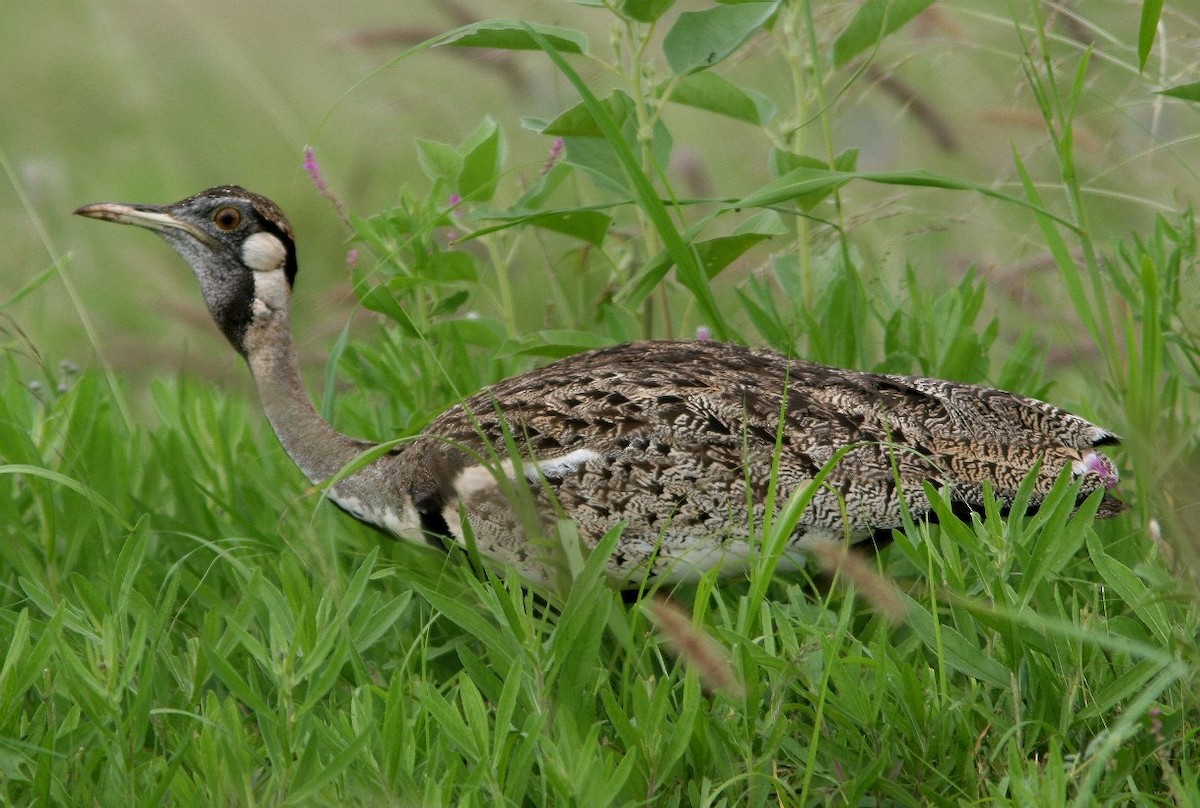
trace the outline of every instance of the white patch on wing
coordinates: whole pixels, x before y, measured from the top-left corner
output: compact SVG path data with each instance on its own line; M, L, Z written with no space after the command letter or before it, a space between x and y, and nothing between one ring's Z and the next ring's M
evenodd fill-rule
M539 461L535 464L525 464L523 470L527 479L534 482L541 476L554 479L561 479L578 472L588 461L601 457L598 453L589 449L578 449L559 457Z
M259 232L251 235L243 241L241 250L243 263L255 271L267 272L283 268L286 257L286 248L279 238L269 233Z
M493 468L486 465L477 465L463 469L456 478L453 485L458 500L468 501L484 491L489 491L497 487L497 479ZM499 472L512 480L512 461L503 461L499 467Z
M582 466L589 461L601 457L598 453L589 449L578 449L561 456L533 462L522 462L522 475L528 482L536 482L543 478L561 479L579 472ZM468 501L483 491L491 491L497 488L497 471L512 482L515 478L512 460L504 460L496 466L478 465L464 468L455 480L454 487L458 499Z

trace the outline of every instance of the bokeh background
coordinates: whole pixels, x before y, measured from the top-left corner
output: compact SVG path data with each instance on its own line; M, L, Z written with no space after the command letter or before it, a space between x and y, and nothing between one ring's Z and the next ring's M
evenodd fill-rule
M349 233L303 171L304 147L313 147L330 187L356 214L367 215L395 201L402 185L422 186L413 137L460 141L488 114L503 124L513 171L536 170L549 144L518 125L522 115L550 116L574 100L543 56L432 49L392 63L408 46L474 18L516 17L584 29L601 54L608 39L607 14L561 0L357 2L92 2L68 0L52 4L6 3L0 26L0 150L6 175L0 180L0 323L7 346L88 367L105 363L136 377L182 367L234 387L249 383L205 317L188 271L148 234L97 225L68 215L79 204L100 200L166 202L215 184L239 183L274 198L288 212L299 237L302 263L296 317L300 350L315 365L357 309L345 264ZM1029 92L1011 19L1029 11L985 2L935 5L888 42L867 75L842 74L828 88L836 148L858 147L862 169L924 168L1018 192L1011 152L1019 150L1054 204L1054 166L1040 113ZM1179 209L1200 189L1196 110L1146 92L1148 86L1183 82L1197 63L1195 16L1168 4L1161 41L1175 48L1151 76L1139 76L1132 59L1138 4L1089 1L1085 29L1067 5L1048 7L1066 78L1080 50L1095 47L1076 137L1094 224L1115 239L1148 227L1155 211ZM911 263L931 286L976 266L986 277L1010 335L1035 325L1051 356L1073 363L1091 349L1073 323L1059 316L1058 289L1031 215L977 196L858 184L846 188L853 239L865 262L896 271ZM765 150L761 131L704 113L676 109L675 180L690 193L738 194L768 179L766 163L745 158ZM786 90L786 77L743 55L722 68L768 94ZM853 11L852 3L817 7L832 36ZM603 85L602 66L580 61L581 73ZM530 265L516 282L536 290L538 266ZM679 9L708 7L707 0L683 0ZM823 153L822 132L812 132L813 153Z

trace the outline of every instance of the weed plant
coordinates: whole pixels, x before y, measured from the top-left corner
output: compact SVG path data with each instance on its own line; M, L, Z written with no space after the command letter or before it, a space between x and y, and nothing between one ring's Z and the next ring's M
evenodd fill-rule
M805 576L772 576L768 551L744 578L700 582L625 602L602 578L605 544L589 556L568 554L571 586L541 594L468 556L388 542L336 512L290 465L255 406L186 379L152 386L154 425L134 424L121 380L55 366L8 323L0 389L0 638L0 800L12 805L449 805L576 806L1199 804L1197 608L1200 361L1195 215L1189 207L1161 213L1142 231L1099 234L1090 225L1097 194L1074 149L1078 115L1123 122L1126 111L1097 97L1118 81L1141 105L1164 104L1194 127L1197 85L1140 78L1147 64L1169 79L1165 47L1187 20L1126 4L1129 33L1116 37L1086 17L1035 3L998 12L901 0L854 5L755 0L680 11L671 0L577 0L563 16L605 15L611 41L600 47L575 30L511 20L472 23L407 51L390 70L415 69L429 46L524 51L576 101L512 134L488 117L462 139L416 141L426 180L399 191L394 206L369 217L349 213L356 293L384 324L368 335L343 333L329 359L322 409L345 431L382 438L411 435L443 408L495 379L586 348L646 337L734 339L840 365L982 382L1052 399L1121 433L1127 516L1094 524L1095 499L1077 509L1065 478L1034 517L1002 517L997 506L965 522L933 491L941 525L910 524L865 571L834 564L832 586L815 595ZM1012 183L922 170L872 171L836 135L843 110L882 87L920 13L972 15L1008 27L1052 157L1011 149ZM1020 300L989 290L985 272L936 274L914 264L886 275L869 263L869 223L897 215L914 227L933 227L919 200L983 199L996 217L1022 221L1053 274L1044 311L1071 325L1096 352L1052 362L1038 331L1049 315L1013 330ZM672 124L680 107L745 128L744 182L705 193L677 160L691 138ZM510 166L507 142L541 137L545 159ZM935 140L940 130L926 102L914 95L909 111ZM1193 163L1178 174L1181 200L1198 189ZM876 187L904 190L906 201L859 194ZM307 163L324 194L338 182ZM786 524L761 536L768 549ZM714 684L704 666L729 674Z

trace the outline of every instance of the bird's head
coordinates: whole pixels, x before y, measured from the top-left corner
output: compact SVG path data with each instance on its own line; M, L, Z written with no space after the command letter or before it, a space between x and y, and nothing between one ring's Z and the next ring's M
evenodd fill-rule
M75 213L86 217L141 226L157 232L188 262L198 279L211 316L234 347L245 356L247 331L257 317L273 312L286 312L297 268L293 231L281 210L272 201L235 185L212 188L180 201L165 205L144 205L117 203L97 203L78 208Z

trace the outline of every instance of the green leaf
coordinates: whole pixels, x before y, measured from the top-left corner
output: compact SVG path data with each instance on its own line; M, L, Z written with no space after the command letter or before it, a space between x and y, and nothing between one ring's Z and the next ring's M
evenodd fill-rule
M495 120L488 116L463 145L462 168L457 179L458 193L466 200L473 202L486 202L494 195L501 172L504 148L502 134Z
M431 279L439 284L474 283L478 281L479 275L476 258L469 253L458 250L439 250L428 256L429 260L428 273ZM389 288L394 288L389 281Z
M770 99L759 93L741 88L721 75L710 72L698 72L683 77L676 85L669 98L671 102L704 110L761 126L768 124L776 114L776 107ZM660 94L669 86L671 82L665 82L657 89Z
M768 236L761 234L748 233L744 234L719 237L696 243L695 247L700 261L707 275L711 279L749 249L768 238Z
M1165 644L1170 641L1173 631L1172 623L1158 595L1130 568L1106 552L1096 534L1092 533L1086 538L1089 555L1099 574L1119 597L1122 603L1133 610L1147 627L1152 630L1157 641Z
M674 4L675 0L623 0L620 7L620 11L627 16L640 22L650 23L656 20Z
M1178 85L1163 90L1157 91L1157 94L1192 102L1200 102L1200 82L1196 82Z
M836 171L825 169L800 168L788 173L738 201L726 204L726 209L738 210L749 207L767 207L788 201L794 201L817 192L829 192L851 180L862 180L882 184L973 191L982 195L1021 206L1077 232L1077 226L1033 203L995 190L986 186L922 170L891 172Z
M1009 686L1011 679L1008 669L956 629L945 623L938 623L939 618L905 594L900 592L900 596L907 604L907 622L931 651L939 656L949 668L1002 689Z
M436 45L445 46L490 48L508 50L537 50L541 49L528 30L534 30L552 44L560 52L582 54L587 53L587 38L583 33L576 30L514 20L489 20L466 25L447 33Z
M485 346L495 346L503 339L505 331L503 324L496 320L487 318L460 317L453 319L437 322L430 327L429 332L430 339L440 340L457 339L466 344Z
M511 207L515 210L540 210L566 178L575 174L572 168L560 160L556 160L521 196Z
M397 323L410 337L416 337L420 335L420 331L384 283L372 287L360 296L361 303L368 309L384 315Z
M346 769L362 759L364 751L372 737L370 731L363 731L329 760L323 760L315 768L313 775L296 784L287 796L297 804L305 804L311 799L321 803L319 790L341 776Z
M769 2L747 2L734 5L723 5L697 12L683 12L663 39L663 50L669 67L678 75L707 69L720 62L734 52L773 17L778 7L777 0Z
M240 702L262 717L272 715L274 711L252 687L237 672L232 665L218 649L205 645L202 648L206 660L218 678Z
M526 224L571 236L596 246L600 246L607 234L613 221L612 217L598 211L584 208L543 212L514 210L501 213L486 213L478 217L488 221L497 221L505 223L494 227L483 228L472 233L472 238L517 225Z
M94 490L75 480L60 473L41 467L23 464L0 465L0 475L22 475L30 477L38 477L50 481L79 494L107 513L125 530L130 532L134 530L134 525L126 521L114 505Z
M597 121L587 103L581 101L557 116L538 130L543 134L565 137L584 137L601 138L604 134L603 128ZM617 90L606 98L599 101L600 106L619 128L633 116L633 100L627 93Z
M432 685L426 682L417 682L412 693L429 714L430 722L438 732L470 759L477 758L482 750L478 749L475 737L458 711L449 700Z
M1154 42L1164 3L1163 0L1143 0L1142 9L1139 23L1138 40L1139 72L1144 69Z
M616 127L624 144L630 155L640 148L638 141L638 124L633 98L619 89L605 99L597 101L597 108L589 107L588 102L582 102L563 112L540 130L544 134L562 136L565 147L564 162L583 170L603 186L621 195L634 195L634 189L630 187L626 166L613 142L607 136L596 116L602 114ZM654 162L662 167L668 164L672 146L672 137L660 119L655 124L651 136L651 151Z
M416 138L418 162L426 176L432 181L436 182L440 180L448 181L455 180L462 170L462 158L456 149L451 145L437 141Z
M834 65L840 67L862 51L875 47L888 35L902 26L932 4L932 0L867 0L834 43L833 52Z
M606 337L589 332L560 329L549 329L526 335L502 350L500 356L539 356L559 359L585 351L609 346L612 342Z
M765 240L778 235L783 235L787 232L778 215L772 211L764 211L741 224L733 234L714 238L694 243L696 252L709 278L715 277L718 273L751 248Z
M773 149L770 156L770 165L772 173L778 177L799 169L815 169L821 171L828 170L829 166L826 160L777 149ZM834 191L836 186L824 188L798 196L795 201L805 212L810 211ZM848 149L837 155L834 160L833 170L849 172L856 168L858 149Z
M788 201L807 201L830 193L850 181L855 175L850 172L835 171L822 167L800 167L787 173L730 206L736 209L773 205Z

